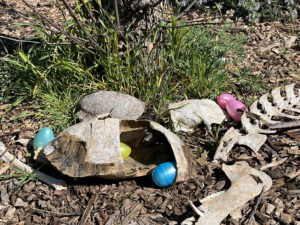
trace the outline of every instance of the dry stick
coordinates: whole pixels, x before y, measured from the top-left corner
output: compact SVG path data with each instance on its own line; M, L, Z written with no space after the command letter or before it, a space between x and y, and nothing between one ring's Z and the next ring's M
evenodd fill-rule
M57 179L45 174L42 172L34 170L34 169L17 159L13 155L6 151L6 148L2 142L0 142L0 155L2 160L10 164L14 167L20 170L25 173L29 173L28 174L32 173L36 175L38 179L48 184L57 190L65 190L67 187L66 183L63 180Z
M120 30L120 21L118 7L118 1L116 0L114 0L115 11L116 13L117 26L117 30Z
M94 203L97 201L98 195L94 194L93 194L89 201L87 206L83 214L79 225L83 225L87 223L86 222L91 211L92 211Z
M185 10L176 17L175 16L175 20L177 20L183 16L189 9L190 11L190 7L191 9L198 0L194 0Z
M4 36L0 35L0 39L5 39L17 42L28 43L37 44L52 45L67 45L71 44L69 42L55 43L43 42L35 41L25 40L21 40L17 39Z
M219 25L230 24L234 24L231 22L203 22L199 23L193 23L181 25L171 26L161 26L159 27L170 28L178 28L187 27L194 26L198 26L203 25L201 26L210 25ZM165 22L169 22L171 21L167 21Z
M250 215L248 224L252 224L254 217L255 214L257 210L257 208L262 199L263 194L264 192L265 186L263 186L260 194L253 209L253 210Z
M64 4L67 8L70 14L77 24L87 37L90 42L93 46L93 47L98 48L105 53L105 51L99 46L94 38L89 34L87 32L84 28L81 23L76 16L73 11L69 4L65 1L67 0L62 0Z
M291 132L286 132L284 133L291 137L296 138L294 139L300 140L300 135L295 134Z
M51 25L58 30L67 37L72 40L77 44L90 53L95 55L97 54L84 46L74 37L69 35L60 27L54 23L52 22L47 18L35 10L34 7L29 4L24 0L22 0L24 4L30 8L31 9L39 16L45 20Z
M45 210L34 208L31 209L30 207L29 210L34 212L41 213L45 213L50 214L57 217L63 217L78 216L82 215L82 212L68 213L53 212Z
M269 125L270 129L278 129L289 128L300 127L300 120L296 120L296 121L289 122L285 122L273 124Z
M96 24L97 22L96 18L95 18L90 10L84 0L80 0L80 1L83 5L87 11L93 22Z

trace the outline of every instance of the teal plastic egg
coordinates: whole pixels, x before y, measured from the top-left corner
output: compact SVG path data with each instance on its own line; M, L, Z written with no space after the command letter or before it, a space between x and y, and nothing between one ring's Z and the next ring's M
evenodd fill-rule
M46 128L41 129L37 134L34 139L33 143L34 149L35 151L38 148L42 148L42 149L50 142L54 139L54 134L52 130L48 127L44 127Z
M152 175L152 179L155 184L159 187L166 187L172 184L175 180L177 175L177 171L176 164L175 162L166 162L159 165L153 170Z

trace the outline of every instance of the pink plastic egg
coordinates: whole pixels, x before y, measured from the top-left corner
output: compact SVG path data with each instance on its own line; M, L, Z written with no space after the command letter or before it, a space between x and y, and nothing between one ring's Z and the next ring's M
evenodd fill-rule
M229 94L222 94L217 98L217 102L219 106L223 109L227 108L226 107L226 103L230 100L235 99L235 97Z
M241 102L235 99L232 99L227 102L226 107L227 112L232 119L236 121L241 121L241 118L242 114L236 111L239 109L243 110L244 111L248 111L247 107Z

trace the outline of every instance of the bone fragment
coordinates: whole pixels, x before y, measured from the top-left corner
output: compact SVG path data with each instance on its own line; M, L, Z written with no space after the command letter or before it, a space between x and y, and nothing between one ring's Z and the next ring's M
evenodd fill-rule
M266 134L275 133L277 128L272 125L277 123L277 121L273 120L273 116L292 119L296 120L300 120L300 109L296 107L300 106L300 90L298 90L298 94L295 93L294 88L295 84L285 85L285 97L281 95L281 88L279 87L271 91L271 95L273 102L268 101L268 93L263 95L250 106L250 112L255 114L259 116L263 120L267 121L270 125L269 128L262 128L262 120L256 119L251 121L244 112L241 120L244 131L245 129L249 133L259 133ZM263 111L258 108L258 104L261 104ZM289 111L294 113L294 115L289 114L284 111Z
M249 133L253 133L268 134L276 133L276 130L264 129L260 128L260 125L262 125L260 121L256 120L254 124L252 124L249 118L248 119L246 113L243 113L242 118L241 116L241 121L243 129ZM251 109L250 110L251 112Z
M205 214L197 221L196 225L218 225L232 212L237 209L241 207L247 202L257 196L261 193L263 186L265 189L263 190L267 191L271 188L272 184L272 179L268 175L249 166L245 161L235 163L234 165L227 165L223 164L222 167L223 170L230 180L231 184L230 188L224 193L217 196L209 200L204 202L198 209Z
M210 128L212 124L220 124L227 118L222 110L214 101L207 99L202 99L200 100L186 100L179 102L175 103L171 103L168 108L169 108L174 128L174 131L179 132L177 131L192 132L195 127L199 124L203 122Z
M56 190L65 190L67 187L66 183L63 180L57 179L45 174L45 173L35 170L29 166L25 164L19 160L14 156L8 152L5 152L6 148L2 142L0 142L0 155L2 160L6 162L11 164L14 167L20 170L25 173L32 173L36 175L40 180L48 184L54 188Z
M300 127L300 120L296 120L298 121L286 122L281 123L277 123L270 125L271 130L272 129L278 129L287 128L291 128Z
M245 145L252 149L256 154L260 148L265 142L267 139L266 135L264 135L256 133L251 133L243 136L243 135L239 133L240 132L232 127L225 133L225 134L221 141L221 142L218 147L214 156L214 160L220 160L227 161L227 158L229 153L236 144L243 145Z

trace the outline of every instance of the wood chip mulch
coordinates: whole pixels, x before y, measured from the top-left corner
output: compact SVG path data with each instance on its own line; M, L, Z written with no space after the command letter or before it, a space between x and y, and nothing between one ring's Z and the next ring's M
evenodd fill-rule
M120 181L110 181L93 178L80 180L67 179L69 186L67 191L55 191L44 183L31 181L18 189L18 179L0 179L0 224L105 224L109 225L118 224L139 224L143 225L154 224L179 224L186 219L192 217L198 218L189 205L189 199L198 207L200 199L211 194L231 187L228 179L219 167L211 163L213 153L200 144L199 138L209 139L209 134L201 124L195 133L186 136L185 140L193 152L201 154L202 158L198 159L199 165L199 172L198 176L185 182L161 189L156 188L152 183L150 177ZM262 169L273 179L273 185L270 190L262 194L261 199L257 198L250 200L241 210L241 218L235 215L229 216L224 220L222 224L246 224L253 213L253 224L267 224L271 225L288 224L300 225L300 169L299 136L292 136L286 130L273 135L269 135L268 140L256 155L248 149L240 146L234 148L229 157L229 163L244 160L257 169ZM300 84L300 43L299 34L300 20L293 24L287 25L272 22L258 24L252 27L244 24L233 27L232 33L243 33L246 37L245 49L246 57L241 66L252 66L252 75L262 74L262 78L270 83L270 88L283 83L296 83L298 88ZM34 162L25 157L26 153L32 151L32 141L39 127L38 120L33 116L22 118L13 117L23 113L29 109L22 104L6 113L9 105L0 104L0 117L1 121L0 140L5 144L9 151L22 161L34 166ZM14 173L7 163L0 162L0 176ZM57 172L50 168L41 168L41 170L57 177ZM228 123L224 125L222 133L233 124ZM270 162L275 162L273 167L262 168ZM236 73L233 67L232 74Z

